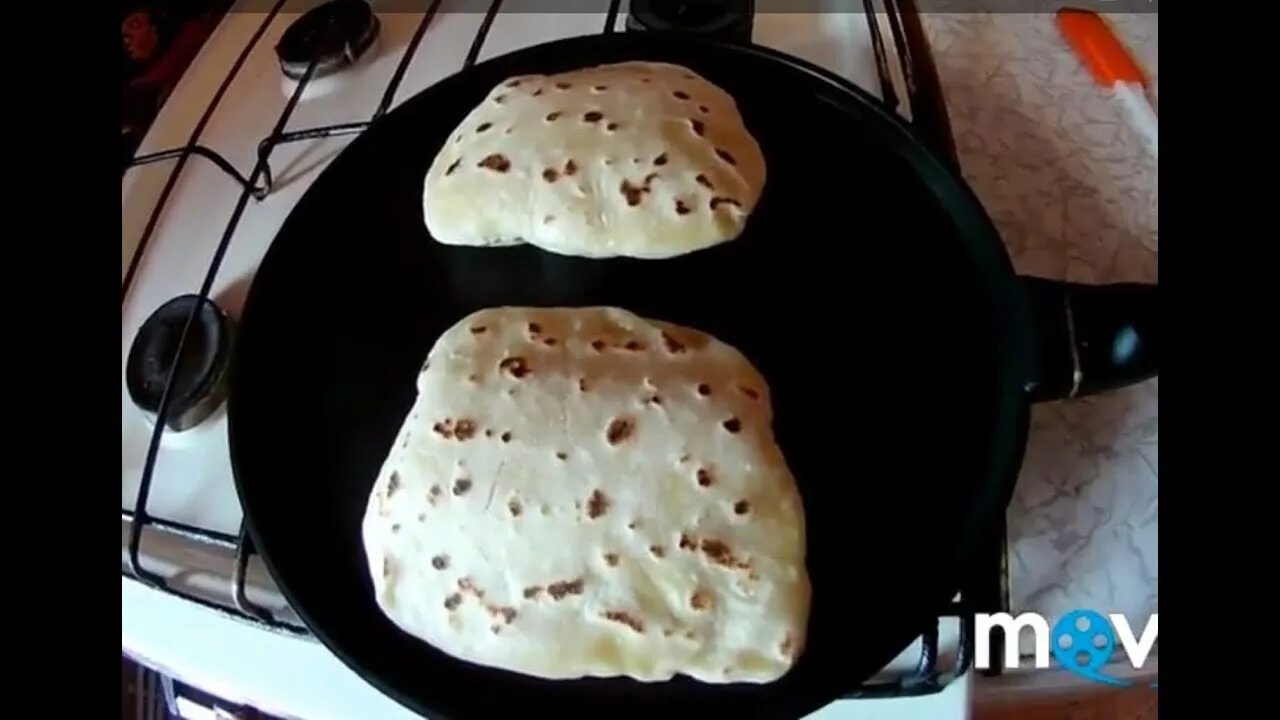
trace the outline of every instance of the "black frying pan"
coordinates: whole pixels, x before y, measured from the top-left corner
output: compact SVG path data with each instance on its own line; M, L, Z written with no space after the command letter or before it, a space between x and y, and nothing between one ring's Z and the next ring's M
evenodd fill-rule
M271 573L297 612L333 652L377 688L429 717L699 716L800 717L834 700L890 662L954 593L977 540L1005 511L1022 453L1030 401L1130 383L1155 374L1157 347L1151 333L1156 287L1073 287L1015 277L997 232L968 187L876 100L827 72L774 52L647 33L568 39L497 57L432 86L369 128L335 160L297 205L260 266L244 309L229 402L231 457L247 526ZM769 379L775 400L776 432L805 498L814 593L808 647L792 673L771 685L709 685L686 679L650 685L622 679L549 682L457 661L394 628L373 603L358 527L373 478L414 395L414 378L434 339L459 318L486 305L609 305L704 330L741 349ZM588 260L553 255L531 247L471 249L438 245L425 231L420 204L424 174L451 130L494 84L512 75L556 71L632 58L684 64L733 94L768 160L768 184L742 238L670 261Z

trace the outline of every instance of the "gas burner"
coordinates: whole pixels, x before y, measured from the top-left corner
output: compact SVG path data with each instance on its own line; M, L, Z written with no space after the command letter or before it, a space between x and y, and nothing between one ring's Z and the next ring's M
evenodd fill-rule
M225 383L230 356L231 320L215 303L206 299L200 306L174 376L174 383L166 425L172 431L181 432L194 427L210 416L225 398ZM127 360L126 381L130 398L153 424L157 417L166 380L174 363L179 340L187 318L199 299L199 295L182 295L167 302L156 310L143 324L135 337Z
M746 43L751 41L755 0L631 0L626 23L627 30L672 30L698 34L725 41Z
M305 13L288 27L275 47L283 74L290 80L301 80L313 58L318 58L312 80L334 74L352 65L371 47L380 30L380 23L366 0L331 0Z

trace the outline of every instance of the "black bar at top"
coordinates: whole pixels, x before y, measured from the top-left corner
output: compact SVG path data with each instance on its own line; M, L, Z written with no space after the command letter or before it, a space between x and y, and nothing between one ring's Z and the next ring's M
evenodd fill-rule
M271 9L235 62L231 70L220 86L193 130L185 146L194 147L232 82L236 77L252 51L284 4L286 0L275 0ZM138 268L153 234L162 210L165 206L179 175L185 166L188 155L184 154L179 157L178 161L172 170L145 227L141 238L133 253L122 284L122 305L127 297Z
M465 59L463 67L468 68L474 65L478 58L487 35L494 20L502 4L503 0L492 0L488 10L481 24Z

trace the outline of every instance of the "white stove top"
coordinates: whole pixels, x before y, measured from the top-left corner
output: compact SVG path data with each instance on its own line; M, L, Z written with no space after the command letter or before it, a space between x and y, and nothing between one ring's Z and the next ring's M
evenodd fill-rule
M364 684L317 643L271 633L122 579L122 642L125 648L227 696L289 717L351 717L364 702L369 718L405 714ZM157 307L175 296L197 292L243 188L208 160L196 157L186 163L151 237L122 308L122 509L133 509L153 427L131 402L123 380L125 360L138 327ZM166 434L156 459L147 507L150 516L235 536L242 521L228 456L225 412L221 409L192 431ZM235 230L209 296L236 318L257 265L294 204L352 136L313 139L277 146L270 157L273 191L261 201L250 200ZM270 134L293 88L282 76L273 47L299 12L282 12L270 21L197 142L224 157L245 176L255 164L258 142ZM378 42L355 66L310 87L290 119L287 130L370 120L423 15L402 12L405 2L372 3L382 25ZM799 56L846 77L877 95L880 89L868 16L862 13L784 14L758 13L754 19L753 41ZM267 19L266 13L236 10L226 16L173 92L136 153L140 155L183 146L240 53ZM393 106L460 69L485 18L475 2L445 0L434 15L394 96ZM610 0L599 0L596 13L497 14L480 48L479 60L552 39L603 32ZM147 532L142 543L143 565L168 577L181 573L186 587L224 586L231 550L174 545ZM174 163L166 161L129 169L122 185L122 280ZM285 607L259 565L249 567L250 597L277 610ZM919 650L909 647L888 671L909 671L915 664ZM945 656L956 647L956 626L943 624L941 650ZM899 68L891 66L898 97L905 96ZM893 44L885 17L877 17L885 43ZM176 636L193 623L206 623L205 631ZM616 16L615 29L623 31L626 2ZM255 645L254 662L234 649ZM845 701L831 707L855 705L869 711L868 701ZM861 717L850 710L830 717ZM390 5L398 12L379 12L379 5ZM336 694L325 700L321 686ZM266 4L247 2L249 10Z

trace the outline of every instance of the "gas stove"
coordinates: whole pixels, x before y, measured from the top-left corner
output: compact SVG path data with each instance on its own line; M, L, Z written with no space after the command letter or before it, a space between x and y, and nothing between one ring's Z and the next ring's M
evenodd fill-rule
M865 2L865 11L786 14L758 11L753 0L709 0L699 3L664 0L577 0L561 12L534 12L515 0L334 1L301 3L244 0L225 15L155 119L122 178L122 589L124 645L164 666L153 620L159 613L228 623L226 632L261 638L262 647L297 639L324 655L275 588L243 529L229 459L225 409L226 359L235 340L235 325L254 272L279 227L308 187L354 136L405 99L464 67L525 46L578 35L672 29L767 45L825 67L871 92L910 121L945 155L951 145L926 45L909 1ZM850 689L850 698L892 698L942 694L956 674L966 683L971 631L957 618L977 603L989 610L1000 595L997 549L990 565L952 607L871 684ZM175 347L185 328L189 331L168 398L163 397ZM277 712L310 717L277 697ZM268 702L243 689L245 702Z

